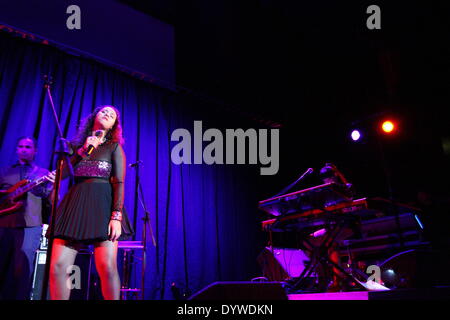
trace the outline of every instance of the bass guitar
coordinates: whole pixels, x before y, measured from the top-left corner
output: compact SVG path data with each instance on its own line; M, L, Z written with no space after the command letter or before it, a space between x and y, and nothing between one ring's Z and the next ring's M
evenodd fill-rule
M0 216L8 214L16 211L23 207L24 203L23 195L31 190L37 186L47 181L50 176L55 174L56 170L46 175L32 181L25 179L18 182L7 190L0 190Z

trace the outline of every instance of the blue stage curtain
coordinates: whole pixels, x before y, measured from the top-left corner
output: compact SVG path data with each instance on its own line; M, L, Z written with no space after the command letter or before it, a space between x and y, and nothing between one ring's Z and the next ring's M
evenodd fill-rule
M38 142L37 164L50 169L54 168L53 152L58 136L51 109L43 84L43 74L50 74L54 79L52 90L55 105L64 136L70 139L74 137L79 121L90 113L97 105L112 104L121 110L125 141L124 147L128 164L142 159L141 177L145 200L156 242L154 247L149 228L147 236L148 247L145 289L145 299L174 299L171 289L172 282L183 292L194 293L214 281L239 280L248 280L261 274L256 259L265 238L260 229L254 185L260 168L246 165L174 165L170 158L171 149L175 143L170 141L171 134L175 128L186 128L192 132L193 120L203 120L203 128L238 128L246 125L246 121L240 121L236 115L218 111L206 102L200 102L197 98L154 86L88 59L74 56L55 48L0 33L0 166L8 165L15 161L15 142L20 135L34 135ZM144 213L137 197L136 172L132 169L127 170L125 205L136 228L135 240L141 240ZM135 258L131 283L132 287L140 287L140 260ZM62 186L61 199L67 189L66 181Z

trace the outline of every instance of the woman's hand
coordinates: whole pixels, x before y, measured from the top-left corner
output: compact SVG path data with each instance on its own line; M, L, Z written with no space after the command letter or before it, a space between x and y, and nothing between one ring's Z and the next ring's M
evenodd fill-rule
M86 140L84 146L77 150L78 155L82 157L85 157L89 155L88 153L89 147L89 146L93 146L95 150L101 142L101 139L98 137L94 136L90 136L86 138Z
M101 139L99 137L95 136L88 136L86 140L83 148L86 150L88 150L89 145L91 145L96 149L101 142Z
M109 240L114 242L115 241L120 237L121 233L121 221L115 220L110 220L108 227L108 234Z

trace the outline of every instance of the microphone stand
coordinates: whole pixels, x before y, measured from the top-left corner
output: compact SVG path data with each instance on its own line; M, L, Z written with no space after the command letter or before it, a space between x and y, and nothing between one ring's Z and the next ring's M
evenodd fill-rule
M299 182L307 175L312 173L314 169L310 168L306 170L296 181L289 185L273 197L276 197L280 195L284 194L289 190L292 188Z
M64 138L53 101L50 88L53 83L52 78L46 75L44 77L44 87L47 91L47 93L53 112L55 122L58 132L58 140L56 144L55 151L57 158L56 173L53 192L52 206L49 227L47 231L48 237L48 242L45 268L42 287L42 300L47 300L47 296L49 280L50 265L53 245L54 225L56 214L56 210L59 197L59 193L62 176L62 167L66 159L71 178L73 177L73 170L71 163L68 159L70 152L69 142Z
M150 221L149 214L146 205L140 177L139 167L140 167L143 161L138 161L134 164L130 166L135 169L136 173L136 179L138 187L138 198L141 205L144 211L143 226L142 236L143 246L143 254L141 276L141 300L144 300L145 277L146 263L147 239L147 226L150 226L150 231L152 239L153 246L155 247L157 246Z

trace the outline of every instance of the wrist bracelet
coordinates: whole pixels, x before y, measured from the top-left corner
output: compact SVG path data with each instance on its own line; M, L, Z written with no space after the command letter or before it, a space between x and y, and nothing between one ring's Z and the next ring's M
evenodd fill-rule
M123 221L122 220L122 213L119 211L113 211L111 216L111 220Z

